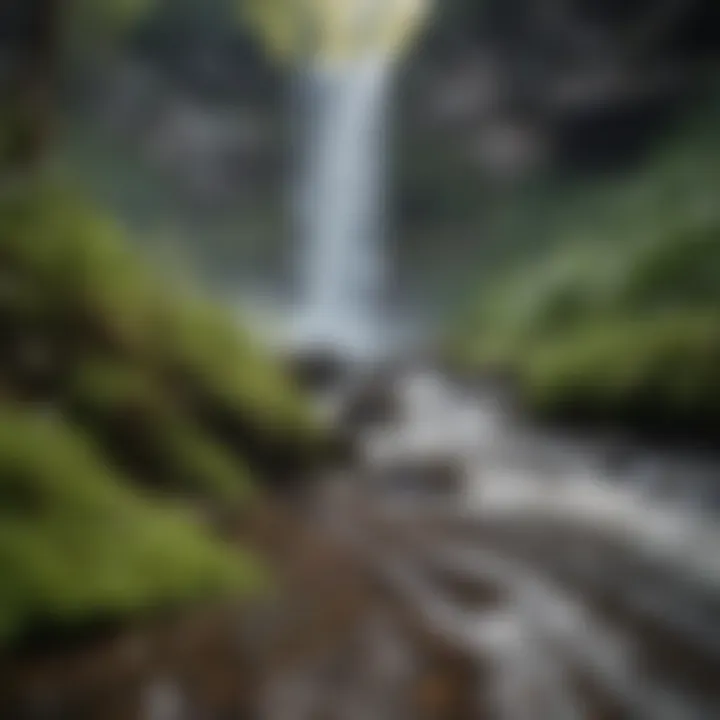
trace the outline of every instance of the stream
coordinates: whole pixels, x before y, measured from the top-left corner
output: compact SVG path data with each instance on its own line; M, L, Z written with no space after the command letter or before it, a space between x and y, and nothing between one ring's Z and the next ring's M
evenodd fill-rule
M397 720L420 717L410 690L426 662L417 640L417 628L464 659L467 677L463 710L439 711L432 717L501 720L711 720L720 717L720 465L714 459L598 441L572 440L522 424L496 395L460 386L432 370L405 371L393 385L394 411L356 430L360 457L350 470L325 483L316 515L337 543L349 546L384 592L381 599L371 605L357 626L357 642L346 654L344 676L322 664L300 668L267 689L272 701L261 714L268 720L327 718L362 720Z

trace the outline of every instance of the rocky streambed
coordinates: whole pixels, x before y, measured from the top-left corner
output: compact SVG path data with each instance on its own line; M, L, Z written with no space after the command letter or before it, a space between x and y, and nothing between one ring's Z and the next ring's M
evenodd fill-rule
M11 718L104 718L162 720L404 720L713 720L720 715L720 521L713 508L720 472L713 460L579 443L523 427L497 394L462 386L433 371L409 369L378 379L343 380L324 396L323 409L346 428L355 448L340 468L323 476L301 502L275 503L243 531L278 570L276 591L244 607L206 609L157 629L126 632L94 648L2 669Z
M391 385L396 403L369 403L368 413L352 413L357 444L356 462L345 474L329 480L317 501L317 524L349 552L376 593L353 625L361 641L350 654L354 663L342 686L332 674L312 674L307 697L330 704L319 718L487 718L493 720L631 719L710 720L720 716L720 532L717 505L720 465L712 458L596 442L571 441L519 423L499 394L468 389L431 370L408 370ZM316 717L313 709L280 717Z

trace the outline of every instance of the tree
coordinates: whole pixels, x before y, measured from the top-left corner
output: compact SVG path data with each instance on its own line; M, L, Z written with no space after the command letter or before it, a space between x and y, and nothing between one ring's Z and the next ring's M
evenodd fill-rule
M54 125L56 98L63 57L68 45L77 43L79 38L102 35L127 26L149 8L153 0L77 0L70 2L59 0L9 0L0 6L0 23L3 45L6 49L0 56L0 65L4 70L4 82L0 80L0 104L5 110L0 119L0 163L5 169L34 168L43 159Z

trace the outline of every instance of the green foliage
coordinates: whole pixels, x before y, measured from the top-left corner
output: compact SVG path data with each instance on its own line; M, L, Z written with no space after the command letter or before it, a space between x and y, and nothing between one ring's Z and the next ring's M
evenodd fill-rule
M199 423L187 417L183 408L160 383L135 368L98 360L89 360L78 367L68 386L68 405L76 419L83 422L105 446L119 464L123 464L145 483L201 496L205 495L232 502L242 499L250 488L250 473L241 457L232 454Z
M222 545L187 516L172 509L179 504L228 508L239 507L256 484L271 481L278 470L275 456L284 458L297 475L319 446L323 435L309 417L304 401L277 364L253 342L234 317L202 298L197 289L165 281L137 258L120 229L72 194L54 186L33 184L6 191L0 200L0 489L0 641L14 638L38 622L73 626L96 618L113 617L220 592L242 590L253 576L248 559Z
M596 205L595 223L573 217L567 224L562 241L539 262L508 274L475 297L458 323L451 350L464 363L474 366L499 366L514 371L533 403L544 410L576 409L618 417L653 412L670 417L720 417L720 215L715 196L720 186L720 173L716 163L718 143L713 127L716 110L704 126L696 127L634 175L585 193L584 206Z
M239 426L251 427L281 443L311 440L320 436L307 414L303 401L274 360L256 346L235 318L201 298L194 288L177 287L155 276L137 260L118 229L68 194L46 189L33 198L24 193L0 206L0 254L8 277L4 297L6 321L31 327L72 370L89 358L108 357L119 364L114 377L115 382L145 382L153 386L155 394L171 393L176 403L190 409L194 405L219 413ZM137 393L150 398L150 393Z
M676 312L642 319L617 320L578 329L547 345L540 344L518 364L520 375L534 404L543 410L553 412L576 408L601 416L621 416L626 413L674 415L680 418L720 418L720 312L699 315L685 312Z
M84 435L59 418L7 407L0 412L0 639L6 640L40 621L56 625L82 623L90 616L106 618L147 611L153 607L248 589L261 577L249 558L212 540L191 517L131 490L129 480L111 469Z

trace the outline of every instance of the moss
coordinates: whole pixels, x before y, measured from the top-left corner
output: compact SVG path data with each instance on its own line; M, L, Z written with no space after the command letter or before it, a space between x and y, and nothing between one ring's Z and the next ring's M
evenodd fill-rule
M631 412L635 409L652 410L684 416L690 413L720 415L720 312L700 315L676 313L644 319L619 320L582 328L560 340L540 345L519 364L522 381L535 405L546 410L553 410L567 404L583 404L605 411Z
M133 489L131 481L110 468L87 437L62 420L19 409L5 408L0 413L0 585L0 632L4 638L23 632L35 621L69 624L85 622L94 616L106 617L146 611L158 605L249 589L260 577L249 557L221 545L205 533L192 519Z
M79 366L68 387L68 406L71 416L83 425L105 449L111 459L131 472L146 484L159 486L227 502L236 502L246 497L251 487L251 473L240 455L234 455L188 414L161 381L134 367L96 359L86 361Z
M286 458L296 471L322 440L303 399L276 363L227 311L203 298L199 288L174 285L145 264L129 246L122 230L71 192L43 183L6 191L0 200L0 370L0 639L14 639L36 626L83 625L97 618L134 616L149 609L246 589L260 578L250 558L220 543L177 507L239 509L255 488L274 481L278 458Z
M201 408L204 415L220 416L237 431L231 442L238 447L265 439L280 447L316 442L321 434L310 418L303 399L285 376L279 365L246 334L236 319L204 299L196 288L178 288L154 275L131 252L118 228L69 194L46 188L21 195L0 205L0 253L13 286L8 298L0 297L0 323L13 324L23 336L32 330L64 364L58 383L63 385L76 376L88 356L109 357L121 377L124 364L135 378L143 374L149 387L142 391L145 396L168 395L192 417Z
M451 357L472 368L504 368L519 377L529 402L546 413L569 411L633 422L663 417L688 425L697 420L714 424L720 415L720 213L713 199L720 187L720 175L711 159L718 142L714 133L691 133L634 175L617 184L618 193L597 189L598 221L591 228L587 221L575 220L566 230L566 237L540 261L515 268L475 295L448 343Z

